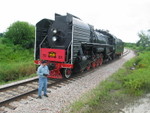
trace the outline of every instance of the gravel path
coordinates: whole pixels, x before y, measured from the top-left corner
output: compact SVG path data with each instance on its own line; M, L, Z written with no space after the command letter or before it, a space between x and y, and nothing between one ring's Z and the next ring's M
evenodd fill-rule
M41 99L37 99L29 97L27 99L21 100L17 102L11 103L11 105L18 107L14 110L7 109L8 112L6 113L60 113L60 110L65 107L68 106L76 100L80 98L82 95L88 91L89 91L94 88L103 80L104 80L119 69L125 62L135 56L133 52L131 51L128 55L115 61L115 62L108 64L93 70L92 72L87 72L88 75L77 80L73 81L70 83L61 87L62 88L52 89L47 89L51 91L51 93L48 93L49 98L44 97Z

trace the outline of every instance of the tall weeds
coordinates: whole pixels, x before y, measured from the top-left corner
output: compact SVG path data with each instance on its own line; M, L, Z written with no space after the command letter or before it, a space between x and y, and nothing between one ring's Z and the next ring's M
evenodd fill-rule
M33 50L31 50L25 49L17 45L13 45L12 43L8 42L8 40L1 38L0 41L0 82L5 82L18 79L19 78L31 75L31 74L35 73L35 66L33 62Z

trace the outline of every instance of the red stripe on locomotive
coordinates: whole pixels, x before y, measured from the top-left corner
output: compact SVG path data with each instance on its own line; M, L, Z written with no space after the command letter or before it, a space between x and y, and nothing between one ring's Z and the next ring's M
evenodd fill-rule
M65 62L65 52L67 51L60 49L53 49L45 48L41 48L40 51L40 59L45 60L54 61L61 62Z

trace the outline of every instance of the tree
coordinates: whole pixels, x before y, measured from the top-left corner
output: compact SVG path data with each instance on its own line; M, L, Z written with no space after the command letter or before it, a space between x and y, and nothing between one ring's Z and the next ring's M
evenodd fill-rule
M0 37L3 37L3 33L0 33Z
M140 39L137 43L137 46L142 46L143 48L150 47L150 30L149 30L146 32L140 31L142 32L138 33L138 35Z
M33 48L34 43L34 39L35 35L34 37L35 31L34 26L26 22L16 21L18 22L14 22L10 27L9 26L4 36L5 37L9 39L16 45L17 45L17 44L22 46L24 48L28 48L26 49Z

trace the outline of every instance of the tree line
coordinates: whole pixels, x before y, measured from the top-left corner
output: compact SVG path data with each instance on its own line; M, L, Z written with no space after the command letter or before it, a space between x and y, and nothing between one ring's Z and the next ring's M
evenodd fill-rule
M11 42L15 45L20 45L22 47L26 49L30 49L34 47L35 30L35 27L27 22L26 22L19 21L15 22L8 27L5 33L0 33L0 37L4 37L6 42L7 39L7 42Z
M150 30L146 30L148 31L141 31L137 34L139 38L139 40L135 43L125 43L125 47L127 47L135 49L141 51L146 50L150 51Z
M146 30L148 31L143 32L145 31L140 31L142 32L138 33L138 35L140 39L136 44L136 45L142 49L144 49L148 50L146 49L150 50L150 30Z

